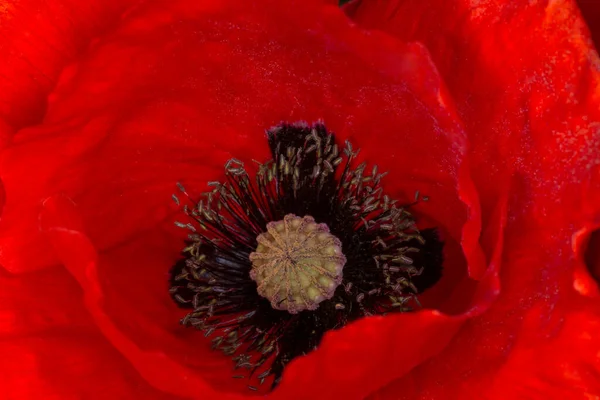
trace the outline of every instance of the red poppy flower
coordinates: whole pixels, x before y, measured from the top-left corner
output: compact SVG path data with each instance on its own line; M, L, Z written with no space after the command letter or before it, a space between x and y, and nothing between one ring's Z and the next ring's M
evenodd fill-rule
M185 213L170 200L180 181L192 198L207 190L207 181L224 180L223 164L233 157L243 160L252 176L252 158L264 164L271 150L286 163L298 154L317 163L309 151L278 133L292 131L326 142L333 131L341 152L345 140L362 149L352 170L363 160L389 173L382 181L384 192L406 204L421 199L409 208L421 232L436 226L444 242L443 277L418 297L423 309L355 319L327 331L315 350L304 348L285 361L281 382L266 398L572 398L600 396L597 330L600 319L593 271L598 262L593 231L600 226L598 58L574 3L566 1L532 3L447 1L425 6L417 2L359 2L347 6L346 11L361 27L355 25L334 5L312 0L286 2L110 1L32 1L3 5L3 67L2 137L6 147L0 155L0 173L6 197L0 227L2 319L2 387L6 398L241 398L253 396L250 379L234 379L232 356L211 350L211 336L179 325L188 310L178 308L169 291L170 272L185 245ZM357 239L352 245L370 255L363 228L330 226L332 234ZM368 212L375 201L356 188L367 228L378 216ZM355 268L348 245L342 243L348 267ZM380 238L385 246L396 247L393 234ZM348 304L360 308L364 297L353 295ZM275 196L276 208L286 209L285 197ZM330 196L327 204L339 211L338 196ZM318 326L330 326L325 314L319 314ZM379 282L372 297L390 288ZM257 239L232 230L240 241ZM197 289L202 276L184 287ZM287 154L275 142L297 150ZM383 303L363 303L379 311ZM297 204L313 204L310 195ZM248 208L249 219L261 212ZM289 349L289 341L273 344Z

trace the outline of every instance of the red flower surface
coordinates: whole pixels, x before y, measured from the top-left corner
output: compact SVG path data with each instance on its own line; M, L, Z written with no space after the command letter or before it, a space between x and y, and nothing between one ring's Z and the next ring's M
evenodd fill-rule
M128 1L22 0L0 4L2 92L0 174L5 194L0 231L0 332L0 386L6 399L155 399L203 398L236 399L253 396L243 380L231 380L231 359L210 349L210 342L200 332L177 325L184 313L168 297L169 270L184 245L185 233L172 224L180 213L169 201L177 181L196 193L206 190L206 182L222 178L222 164L231 157L262 160L269 156L263 130L282 121L325 121L327 128L361 148L361 158L391 172L384 182L386 192L405 199L417 191L431 198L414 206L421 224L439 226L446 241L444 278L421 297L424 310L362 319L326 335L318 349L291 362L269 399L590 398L600 397L600 343L595 336L600 324L597 278L599 266L597 229L600 225L600 62L580 13L572 1L365 1L348 4L345 10L356 26L330 1Z

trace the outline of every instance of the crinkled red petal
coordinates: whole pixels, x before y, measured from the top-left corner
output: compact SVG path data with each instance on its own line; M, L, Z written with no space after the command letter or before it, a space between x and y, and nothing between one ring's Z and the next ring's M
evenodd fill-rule
M77 59L78 55L88 47L92 39L109 31L127 9L139 2L139 0L54 0L50 1L34 0L6 0L0 6L0 34L2 38L2 52L0 52L0 76L2 76L2 89L0 93L0 119L7 125L0 128L0 142L4 133L13 133L17 129L40 122L43 118L47 104L47 97L54 87L63 68Z
M434 5L414 0L376 1L357 1L348 10L356 21L364 26L383 30L406 41L420 41L428 49L456 104L471 144L470 160L474 167L471 172L480 194L484 220L498 195L506 190L505 184L513 171L523 178L529 200L523 202L522 211L541 221L565 207L576 209L583 204L581 184L591 179L591 168L599 163L597 150L600 145L598 134L600 86L598 55L590 42L588 32L573 1L534 2L497 0L481 2L476 5L467 0L436 1Z
M583 295L593 297L596 283L589 273L590 261L586 265L584 252L600 215L600 202L594 193L600 185L598 172L600 143L600 61L574 2L565 0L549 2L499 1L474 2L458 0L429 2L407 1L358 1L346 10L361 25L385 31L404 40L421 42L428 48L455 101L471 144L472 175L481 200L484 233L496 198L501 193L509 193L508 216L501 273L502 290L498 302L481 316L468 322L444 352L380 392L373 398L511 398L528 397L521 390L528 382L547 383L546 387L538 388L541 398L561 398L547 395L559 386L572 384L565 375L557 383L543 375L548 371L559 371L567 358L578 365L573 374L587 374L588 378L599 372L597 363L583 353L596 354L596 340L582 341L580 350L569 354L568 340L577 340L574 328L547 328L555 321L587 318L579 311ZM576 385L557 393L581 396L598 392L591 379L582 379L587 386ZM536 351L524 357L519 346L523 335L537 335ZM526 368L525 361L535 362L535 356L539 356L542 368ZM519 380L505 370L509 366L521 375ZM554 358L544 353L554 347L559 355Z
M467 325L457 338L464 348L452 347L438 357L419 367L412 373L407 375L369 397L369 400L395 399L399 400L463 398L515 399L550 400L588 398L597 398L600 392L599 378L600 364L597 355L600 350L596 332L600 327L600 311L597 301L582 301L575 298L553 310L551 315L542 307L533 307L524 314L522 322L513 336L502 332L500 323L488 328L473 319L474 326ZM465 350L467 346L479 356L487 356L488 363L475 366L465 359ZM490 339L477 345L472 344L473 338L468 336L476 330L485 330ZM506 347L499 349L492 343L494 335L506 341ZM492 360L489 356L492 352L505 353L501 359Z
M82 292L80 286L63 267L55 267L44 271L17 275L13 275L0 268L0 376L0 385L4 399L53 399L84 398L94 400L115 398L175 399L151 387L112 346L99 332L82 303Z

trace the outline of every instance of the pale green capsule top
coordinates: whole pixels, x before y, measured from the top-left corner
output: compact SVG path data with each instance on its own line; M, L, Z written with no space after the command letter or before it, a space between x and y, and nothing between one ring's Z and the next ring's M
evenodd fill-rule
M336 289L342 281L342 271L347 259L342 253L342 245L339 239L330 233L326 224L317 224L312 216L299 217L289 213L283 220L267 223L267 232L259 234L257 250L249 255L252 265L250 276L257 284L258 293L269 300L273 308L287 311L294 314L304 310L315 310L322 301L332 298Z

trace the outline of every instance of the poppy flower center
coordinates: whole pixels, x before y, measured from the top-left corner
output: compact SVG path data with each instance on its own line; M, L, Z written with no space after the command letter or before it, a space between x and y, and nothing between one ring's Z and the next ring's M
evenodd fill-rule
M175 221L176 225L189 232L182 257L171 269L170 293L177 304L190 310L181 323L202 330L205 337L211 337L212 347L231 357L235 369L247 370L247 374L236 371L232 377L248 379L250 390L256 390L269 378L271 388L276 387L290 361L317 348L325 333L360 318L396 312L408 312L421 308L417 296L438 281L442 275L443 245L435 229L419 229L410 209L415 202L398 202L383 191L382 178L387 174L357 161L358 153L347 140L343 145L320 122L312 125L302 122L291 124L285 123L267 130L266 137L273 158L257 165L250 173L242 160L232 159L225 164L225 180L209 182L210 190L194 200L182 185L178 185L183 198L173 194L173 201L182 208L184 221Z
M342 280L342 270L347 258L342 253L342 245L338 238L331 234L326 224L317 224L311 216L299 217L289 213L283 220L267 223L267 232L259 235L257 239L258 245L256 251L250 254L252 265L250 276L257 284L258 293L270 301L274 309L287 311L294 314L304 310L315 310L322 301L331 298Z

